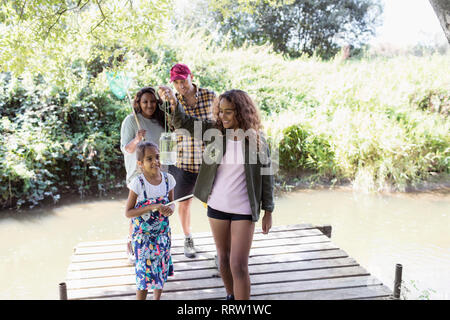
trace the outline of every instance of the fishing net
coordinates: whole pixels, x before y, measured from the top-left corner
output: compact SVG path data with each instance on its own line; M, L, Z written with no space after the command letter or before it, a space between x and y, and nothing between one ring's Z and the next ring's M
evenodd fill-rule
M106 74L110 89L117 98L121 100L128 96L129 104L131 108L139 130L141 130L141 126L139 120L133 107L133 103L130 95L128 90L131 85L132 81L131 77L126 76L123 72L118 71L116 72L106 72Z
M128 96L129 98L129 95L128 90L131 85L132 81L130 77L125 76L123 72L106 72L106 74L110 89L115 96L119 99L121 100Z

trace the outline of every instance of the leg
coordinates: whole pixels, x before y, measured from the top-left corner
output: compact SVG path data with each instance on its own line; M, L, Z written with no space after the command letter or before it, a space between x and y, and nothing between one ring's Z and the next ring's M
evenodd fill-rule
M195 257L196 253L194 245L193 240L190 234L191 233L190 216L190 210L192 199L191 199L180 202L178 205L178 213L185 238L184 248L184 252L186 257L191 258ZM175 200L181 198L190 194L192 194L195 185L197 174L191 172L185 171L175 166L170 166L169 171L174 177L177 182L174 192L174 196Z
M184 247L184 253L186 257L190 258L194 258L196 255L196 250L194 246L194 242L191 234L190 233L190 206L192 202L192 198L188 200L184 201L179 204L178 211L183 230L185 236Z
M251 286L248 268L248 264L249 254L253 238L255 223L249 220L233 220L231 223L231 241L230 264L233 280L235 300L246 300L250 299L250 288Z
M192 201L192 198L185 201L179 202L178 207L178 212L183 231L184 232L185 236L189 235L191 231L190 224L190 209Z
M136 259L135 258L132 244L132 240L133 227L132 222L130 219L129 228L129 232L127 240L127 252L128 260L130 264L134 264Z
M147 294L148 291L146 290L137 290L136 293L136 299L139 300L146 300Z
M233 294L233 280L230 267L230 220L223 220L211 218L208 218L216 246L217 252L219 259L219 268L220 272L227 294L228 295Z
M154 289L153 292L153 300L160 300L160 298L162 293L162 289Z

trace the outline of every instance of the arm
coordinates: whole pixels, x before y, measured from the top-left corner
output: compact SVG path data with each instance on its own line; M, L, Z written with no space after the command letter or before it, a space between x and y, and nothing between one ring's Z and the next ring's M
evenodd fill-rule
M262 172L266 174L261 174L262 182L262 206L261 208L265 211L264 216L262 220L262 229L264 234L268 233L272 225L272 213L274 209L273 192L274 179L272 173L268 174L266 172ZM270 151L267 143L261 135L261 141L262 145L266 146L265 152L267 157L267 161L261 165L261 170L266 169L263 171L267 171L271 166Z
M126 151L130 153L134 153L136 150L137 144L144 139L146 131L147 130L142 129L137 132L135 137L124 147Z
M192 116L186 114L183 107L176 97L171 89L165 86L160 86L158 92L161 98L170 102L171 113L172 117L171 125L176 129L180 128L188 130L192 137L194 136L194 132L196 120L201 122L202 137L206 130L216 127L215 126L215 120L205 120Z
M127 218L131 218L140 216L146 213L156 209L156 210L160 210L163 206L160 204L155 204L146 206L139 208L134 208L135 204L136 206L137 195L134 191L130 190L125 210L125 215Z
M121 142L120 140L121 148L122 153L131 153L135 152L136 146L145 136L146 130L138 130L137 126L133 123L134 119L128 116L122 123L121 130Z
M172 205L166 206L163 205L160 210L161 214L165 216L171 216L173 213L175 208L175 204L170 204ZM173 189L169 191L169 202L172 202L174 198L174 189Z
M215 120L204 120L193 116L187 115L184 111L183 107L179 101L174 108L173 106L172 124L176 129L180 128L188 130L192 137L194 136L195 124L197 122L201 122L201 135L203 136L207 130L215 127Z

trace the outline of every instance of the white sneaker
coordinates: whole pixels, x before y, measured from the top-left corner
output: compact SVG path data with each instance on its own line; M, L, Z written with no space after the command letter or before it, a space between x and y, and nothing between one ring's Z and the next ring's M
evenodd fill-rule
M194 243L192 238L185 238L184 245L184 253L186 257L190 258L194 258L196 255L196 250L194 246Z

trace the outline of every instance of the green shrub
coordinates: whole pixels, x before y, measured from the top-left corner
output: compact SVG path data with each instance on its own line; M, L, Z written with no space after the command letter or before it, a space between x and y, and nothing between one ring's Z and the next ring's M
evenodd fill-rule
M106 191L123 185L123 159L118 145L120 137L120 125L125 115L123 111L124 107L116 105L106 94L94 93L88 88L82 90L75 101L68 101L66 92L59 88L48 89L48 84L39 81L26 85L21 79L14 82L6 80L0 96L0 129L1 137L0 160L2 165L0 169L0 207L29 205L34 206L46 199L58 200L62 194L76 191L82 196L89 194L102 194Z
M311 129L306 129L305 126L299 125L293 125L283 129L283 137L279 145L279 153L280 169L284 170L287 172L306 170L319 174L328 178L333 177L335 173L334 162L334 153L329 143L326 138L322 136L318 136L311 132Z
M101 195L109 190L124 186L125 173L119 145L121 122L131 111L127 101L119 101L109 90L105 72L112 70L123 71L132 77L131 96L142 86L169 84L169 69L175 62L184 62L193 70L195 83L215 91L218 95L227 90L234 88L246 90L260 108L264 129L271 146L279 148L280 174L300 175L306 172L316 178L351 181L355 188L367 191L404 190L436 176L446 177L450 172L450 121L447 114L450 93L448 88L450 61L448 54L419 57L365 58L342 61L337 59L324 62L314 58L286 59L272 52L271 47L244 47L234 50L220 47L198 32L185 33L178 32L162 45L148 40L146 47L132 50L124 47L118 56L111 56L111 49L106 48L103 53L88 61L81 58L69 62L57 72L53 69L46 74L35 76L25 72L19 78L3 73L0 77L0 207L12 207L26 204L35 205L46 199L58 200L65 192L76 192L83 196L88 194Z
M444 116L448 116L450 109L450 92L444 88L436 89L427 88L427 89L412 93L409 97L410 104L417 106L420 110L438 113Z

